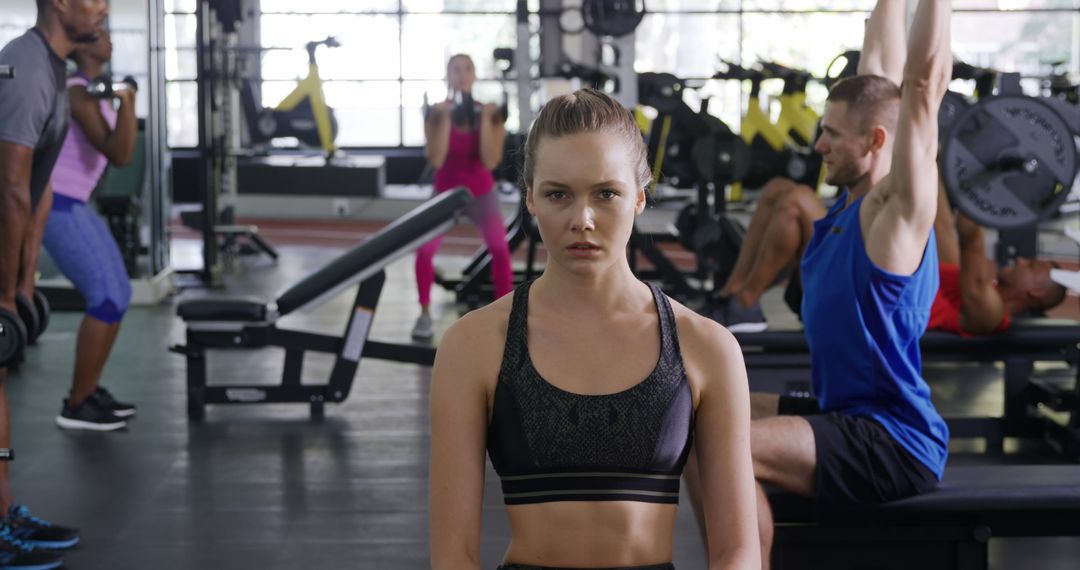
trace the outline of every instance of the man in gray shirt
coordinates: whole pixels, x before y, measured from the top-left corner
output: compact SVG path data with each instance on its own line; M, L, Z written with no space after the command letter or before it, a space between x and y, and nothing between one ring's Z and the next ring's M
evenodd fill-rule
M65 138L70 117L66 87L66 59L77 43L93 41L104 31L108 12L108 0L37 0L37 26L0 49L0 64L16 68L15 78L0 81L0 308L16 313L15 297L17 292L32 293L34 273L44 227L51 205L50 175ZM78 531L51 524L31 516L26 508L15 504L10 485L7 462L0 462L0 566L7 568L56 568L63 560L58 554L41 548L68 548L79 541ZM10 448L8 407L6 393L6 369L0 367L0 448Z

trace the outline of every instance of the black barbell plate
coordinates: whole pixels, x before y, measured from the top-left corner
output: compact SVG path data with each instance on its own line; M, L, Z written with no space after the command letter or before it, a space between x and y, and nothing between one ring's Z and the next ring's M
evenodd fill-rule
M939 109L938 117L939 141L943 140L950 130L952 126L962 113L972 106L967 97L959 93L952 91L946 91Z
M0 307L0 367L9 367L20 362L22 352L25 348L26 336L26 330L18 315Z
M39 289L35 289L33 296L33 300L39 320L39 336L47 330L50 321L51 311L51 306L45 294Z
M1020 96L1000 96L982 100L959 116L942 144L940 166L942 179L952 201L972 219L985 226L1003 229L1029 226L1055 214L1068 195L1077 171L1077 152L1073 134L1057 111L1035 98ZM1025 164L1034 168L1021 168Z
M40 333L40 322L35 305L32 300L21 294L16 294L15 301L18 315L24 327L26 344L30 345L35 344L36 340Z

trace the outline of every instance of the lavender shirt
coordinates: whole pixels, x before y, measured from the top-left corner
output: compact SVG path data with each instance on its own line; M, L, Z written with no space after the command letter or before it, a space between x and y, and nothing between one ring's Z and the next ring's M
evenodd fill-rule
M108 164L106 156L92 145L77 121L72 120L70 124L63 146L52 173L51 183L54 193L86 203ZM117 114L110 99L106 98L99 102L102 115L110 129L114 129L117 121ZM90 82L83 73L77 73L67 79L67 87L75 85L87 86Z

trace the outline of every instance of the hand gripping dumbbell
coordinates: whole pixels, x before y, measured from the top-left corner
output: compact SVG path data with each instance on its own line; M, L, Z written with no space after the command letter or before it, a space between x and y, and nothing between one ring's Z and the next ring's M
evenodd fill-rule
M87 93L96 98L110 98L123 91L137 90L137 84L135 79L131 76L126 76L121 82L114 82L110 76L102 76L92 81L87 87Z

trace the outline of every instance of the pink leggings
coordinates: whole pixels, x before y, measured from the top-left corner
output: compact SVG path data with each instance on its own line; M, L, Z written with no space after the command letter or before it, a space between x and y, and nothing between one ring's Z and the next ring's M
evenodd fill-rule
M478 197L463 211L480 231L492 257L491 273L496 299L512 291L513 281L511 261L504 224L498 202L497 192L493 190ZM425 244L417 251L415 268L420 305L427 307L430 303L430 291L435 279L433 260L435 254L441 244L443 236L439 236Z

